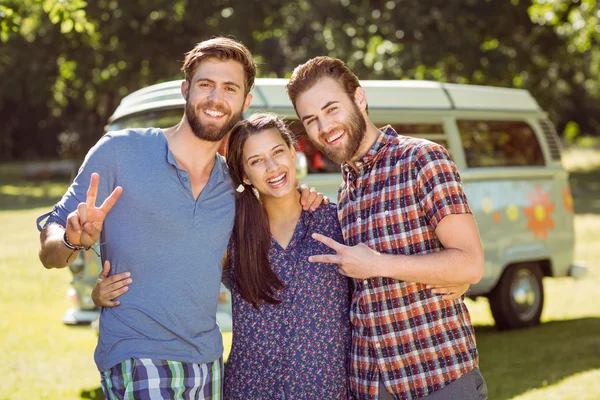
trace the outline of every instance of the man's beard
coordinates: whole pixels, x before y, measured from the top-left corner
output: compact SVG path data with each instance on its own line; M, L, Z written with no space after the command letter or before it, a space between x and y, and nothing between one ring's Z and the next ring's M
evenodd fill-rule
M197 114L201 111L193 106L190 102L186 101L185 113L188 122L195 136L203 140L213 142L217 142L223 139L236 123L240 121L242 117L242 110L231 115L224 125L220 128L216 126L205 124L201 121ZM217 107L211 102L202 105L220 112L227 113L222 107Z
M327 158L339 164L343 164L353 160L357 153L366 133L366 123L364 118L357 106L353 104L354 106L350 116L344 121L333 127L328 131L321 134L320 137L329 137L332 131L344 130L346 137L346 146L338 150L320 141L314 144Z

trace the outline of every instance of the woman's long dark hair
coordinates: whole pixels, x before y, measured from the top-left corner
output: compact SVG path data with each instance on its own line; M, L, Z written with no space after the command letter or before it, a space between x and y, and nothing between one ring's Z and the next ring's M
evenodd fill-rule
M250 136L272 128L277 129L288 148L293 148L294 142L292 134L283 121L273 114L265 113L255 113L245 120L241 121L232 129L227 146L226 158L232 180L236 188L243 184L244 189L241 193L237 191L235 217L232 237L234 248L233 261L235 268L235 283L241 296L256 308L261 300L273 304L281 303L275 296L276 291L284 287L272 268L268 256L271 240L268 216L263 206L255 195L251 186L244 184L244 166L243 151L245 143Z

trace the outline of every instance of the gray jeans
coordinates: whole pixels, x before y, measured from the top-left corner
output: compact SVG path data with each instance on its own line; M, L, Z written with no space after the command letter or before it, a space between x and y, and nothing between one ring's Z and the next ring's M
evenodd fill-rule
M426 397L429 400L483 400L487 399L487 387L485 381L478 368L474 368L473 370L457 379L448 385ZM394 396L388 392L380 376L379 389L379 400L395 400Z

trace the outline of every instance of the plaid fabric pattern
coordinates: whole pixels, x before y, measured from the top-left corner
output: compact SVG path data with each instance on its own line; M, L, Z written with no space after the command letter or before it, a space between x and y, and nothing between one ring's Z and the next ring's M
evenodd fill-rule
M469 314L462 300L446 301L426 290L423 284L377 277L364 280L356 280L351 307L351 319L353 330L350 385L355 397L359 399L377 399L380 372L387 389L398 399L413 399L423 397L449 384L478 365L478 355ZM354 246L362 242L381 253L415 255L441 251L442 247L435 234L436 225L448 214L471 213L456 167L443 147L425 140L400 136L388 125L368 153L356 163L358 174L347 165L342 167L344 179L338 195L338 212L346 245Z
M114 400L143 399L161 399L220 400L222 395L222 380L223 362L222 358L211 363L201 364L174 361L154 360L146 358L131 358L120 363L108 370L101 373L101 381L105 399Z

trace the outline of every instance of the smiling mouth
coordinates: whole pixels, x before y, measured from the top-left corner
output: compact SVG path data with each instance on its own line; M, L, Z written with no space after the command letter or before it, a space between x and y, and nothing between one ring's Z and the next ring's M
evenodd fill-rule
M213 118L219 118L224 116L226 114L224 113L216 110L210 109L202 109L203 113Z
M267 180L267 182L271 187L276 188L283 186L285 184L287 175L286 173L283 173L273 178Z
M342 130L337 133L325 139L325 141L329 144L331 144L339 141L344 135L344 131Z

